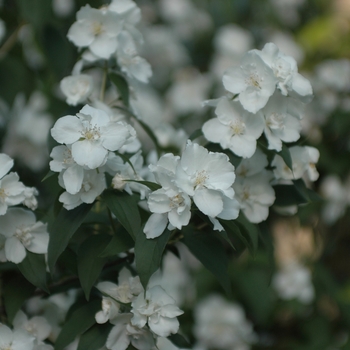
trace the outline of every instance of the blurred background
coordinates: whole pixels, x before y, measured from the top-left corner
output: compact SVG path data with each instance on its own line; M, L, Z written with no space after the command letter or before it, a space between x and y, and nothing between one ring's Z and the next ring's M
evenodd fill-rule
M255 48L260 49L268 42L273 42L286 54L296 58L300 73L312 82L314 97L305 114L300 144L306 143L320 150L320 159L317 165L320 177L311 187L321 196L315 202L286 210L273 207L267 221L259 225L262 232L258 252L252 257L238 241L236 253L230 256L230 274L233 286L233 296L226 296L213 276L180 245L181 261L169 252L164 259L164 283L177 293L176 300L186 312L180 319L182 330L196 345L196 349L290 349L321 350L350 349L350 94L350 0L136 0L142 11L142 21L139 27L144 37L141 53L152 65L153 75L149 85L135 85L132 106L153 130L164 150L180 150L188 136L214 115L213 111L202 106L202 101L223 95L222 74L228 68L239 63L243 53ZM40 182L48 171L49 154L54 144L49 135L50 128L59 117L77 112L81 107L68 107L59 87L60 80L71 73L80 53L65 37L80 7L87 4L98 9L106 2L97 0L1 0L0 5L0 150L15 158L16 170L25 184L40 189L39 214L46 215L46 209L55 202L60 189L55 178ZM150 151L152 146L145 138L146 151Z

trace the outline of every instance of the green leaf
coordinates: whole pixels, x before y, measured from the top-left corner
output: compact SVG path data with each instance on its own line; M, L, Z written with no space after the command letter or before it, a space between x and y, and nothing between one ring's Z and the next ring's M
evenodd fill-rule
M25 278L31 283L37 287L40 288L46 292L49 293L47 286L46 269L45 254L37 254L27 251L25 259L21 263L17 265L20 271Z
M70 239L83 222L92 207L92 204L81 204L76 208L72 210L67 210L62 207L56 218L53 222L49 227L50 239L48 249L48 263L51 273L53 272L55 264L58 258L68 245Z
M130 249L134 246L134 242L130 236L126 232L121 229L117 233L112 236L112 238L108 244L105 248L99 255L100 258L114 256L122 252L124 252Z
M21 15L23 19L29 22L35 26L35 27L39 28L49 21L51 12L51 5L50 1L44 0L17 0L17 4L20 10Z
M217 235L213 233L199 232L194 231L191 227L187 227L183 229L184 237L181 239L184 243L194 255L218 280L227 294L231 295L231 284L227 270L228 260L225 250Z
M137 118L136 119L137 121L150 138L154 144L155 145L158 156L160 156L162 151L162 149L158 142L158 140L157 138L150 127L144 122L141 120Z
M102 348L105 344L109 333L113 325L112 325L108 323L104 324L97 324L92 327L87 331L80 337L79 344L77 350L98 350Z
M79 279L87 300L89 300L90 292L92 287L101 273L103 267L107 260L98 256L105 250L105 249L108 244L111 240L111 236L104 234L98 234L89 237L83 242L79 248L77 256L77 261L78 273Z
M288 148L284 143L282 146L282 150L279 152L277 154L282 157L282 158L288 167L289 169L293 171L293 167L292 160L290 152Z
M45 177L40 181L43 182L54 175L57 174L57 173L50 170L49 170L47 174L46 173Z
M124 76L119 73L111 73L110 75L109 73L109 78L111 81L116 87L118 91L119 92L123 102L126 107L129 107L129 87L127 82Z
M141 219L138 207L139 197L134 195L130 195L124 192L120 192L112 190L107 190L103 192L102 197L108 207L115 216L120 223L128 232L134 240L137 234L141 228Z
M192 348L192 347L185 338L181 335L177 333L178 334L173 334L167 337L176 347L181 348Z
M59 335L55 343L55 350L62 350L69 344L74 341L76 337L85 332L92 326L95 324L95 315L101 308L101 300L94 300L74 310L70 315L69 319L65 322Z
M308 203L308 199L305 195L305 193L301 193L294 185L277 185L273 187L275 192L276 198L274 204L274 205L281 206L289 206L303 204Z
M152 275L160 266L163 253L171 234L170 230L165 230L160 236L153 239L147 239L145 235L141 229L136 236L135 253L136 269L140 277L141 282L144 288L146 289L148 281Z
M3 294L4 300L4 305L7 316L8 322L12 323L15 316L18 311L26 300L31 297L36 287L30 283L22 276L18 275L8 281L4 284Z

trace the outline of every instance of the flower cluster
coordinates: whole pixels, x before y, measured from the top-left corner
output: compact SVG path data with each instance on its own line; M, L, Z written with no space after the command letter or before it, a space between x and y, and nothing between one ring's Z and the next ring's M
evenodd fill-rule
M154 238L162 234L167 225L169 229L180 228L189 224L191 216L192 199L198 209L212 221L216 229L223 229L216 218L231 220L238 217L238 203L234 196L232 185L235 180L234 166L229 162L229 158L223 153L210 152L205 148L189 141L181 157L169 153L162 156L156 166L149 166L156 180L162 187L149 195L147 203L149 208L152 213L144 228L147 238Z
M59 119L51 130L52 137L63 146L57 146L52 150L51 155L53 159L50 163L50 169L55 172L59 172L59 180L60 184L66 191L62 193L59 199L64 205L65 209L72 209L83 203L92 203L102 192L106 187L105 176L103 171L98 171L104 166L106 167L115 160L116 156L113 152L120 150L126 145L133 142L136 137L136 133L133 127L122 121L114 121L105 111L85 105L76 116L66 116Z
M132 277L129 269L123 268L119 274L118 285L111 282L100 282L97 287L103 295L102 304L102 310L96 314L96 322L102 324L108 321L114 325L109 334L106 343L107 348L113 350L125 350L130 344L138 349L151 349L155 344L155 338L160 337L165 337L178 332L179 327L179 323L176 317L184 313L176 305L175 300L167 294L161 286L158 285L148 288L145 292L138 277Z

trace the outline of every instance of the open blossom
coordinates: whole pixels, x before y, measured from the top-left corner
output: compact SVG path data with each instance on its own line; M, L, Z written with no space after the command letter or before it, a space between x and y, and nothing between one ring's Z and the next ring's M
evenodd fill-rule
M93 80L91 76L84 74L75 75L64 77L60 83L61 90L65 96L67 104L74 106L78 105L77 104L85 102L86 100L91 94L93 90Z
M117 37L122 28L122 21L119 15L115 12L91 8L90 5L86 5L77 12L77 20L70 28L67 37L78 47L88 47L94 55L96 55L98 58L107 59L116 51L118 45L117 41Z
M33 350L34 346L34 342L35 338L26 331L22 329L17 329L13 331L10 328L3 324L0 324L0 349L9 350Z
M237 155L246 158L250 158L254 153L256 149L257 140L260 136L264 128L264 123L262 114L258 111L255 115L243 109L239 102L235 101L229 101L226 97L222 97L219 101L215 111L217 117L208 121L203 125L202 130L205 137L208 140L215 143L219 143L223 149L229 149Z
M71 145L72 157L77 164L81 166L85 166L91 169L97 168L101 166L106 162L109 151L117 151L125 144L132 141L136 136L135 130L129 125L123 122L112 122L106 112L92 107L86 104L75 117L70 115L58 119L51 131L52 137L58 142L62 144Z
M159 336L165 337L178 332L179 327L179 323L176 317L184 313L178 308L174 299L167 294L164 289L158 285L146 290L146 293L140 293L138 297L132 302L132 310L133 316L131 320L131 324L142 329L147 324L152 331Z
M20 208L10 208L4 216L0 216L0 234L6 238L4 246L5 253L7 260L18 264L26 257L26 250L39 254L43 254L47 253L49 239L49 235L47 231L47 225L39 221L37 222L33 212Z
M296 180L302 178L305 174L309 179L311 181L317 181L319 174L315 165L319 159L320 153L316 148L307 146L294 146L289 149L291 155L292 161L292 170L286 165L281 156L275 155L271 165L275 167L274 172L276 179L292 180Z
M232 67L226 71L223 77L223 83L226 90L234 94L239 94L239 99L244 109L252 113L255 113L265 106L269 98L274 93L277 81L272 70L262 59L258 54L256 50L250 50L242 59L240 67Z

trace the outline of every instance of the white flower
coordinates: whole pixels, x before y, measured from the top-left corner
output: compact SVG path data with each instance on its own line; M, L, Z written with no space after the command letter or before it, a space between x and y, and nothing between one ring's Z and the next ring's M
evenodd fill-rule
M80 190L76 193L72 194L67 191L60 195L59 200L67 210L73 209L83 203L93 203L96 198L101 194L106 187L106 182L104 173L99 173L95 170L88 170L84 172L84 175ZM65 188L62 172L59 177L59 183L61 187Z
M103 296L102 299L102 310L97 312L95 316L96 322L100 324L105 324L108 320L112 320L119 315L120 304L118 303L113 299L112 298Z
M255 223L259 223L267 219L269 212L269 207L275 202L275 193L270 183L273 177L272 172L268 171L263 171L263 172L247 177L241 177L237 176L235 183L233 185L235 192L235 197L238 201L241 209L250 222Z
M273 286L281 299L290 300L295 298L299 300L301 303L308 304L314 299L315 292L312 283L312 279L311 275L310 270L296 262L292 262L284 265L274 276L272 282L272 286Z
M270 99L266 106L262 110L265 120L265 124L264 133L268 141L268 149L272 149L278 152L282 151L282 142L292 142L297 141L300 137L301 124L299 119L293 116L288 110L288 104L291 103L289 99L282 97L279 93L275 93Z
M38 342L42 341L49 337L51 332L52 328L45 317L39 316L35 316L30 319L28 319L27 315L23 311L19 310L16 315L13 321L13 325L15 329L22 329L26 331L35 337Z
M117 37L122 28L122 22L120 16L114 12L91 8L90 5L86 5L77 12L77 20L69 29L67 37L78 47L88 47L94 55L96 55L98 58L107 59L116 51L118 45L117 42Z
M24 192L25 199L23 200L23 204L30 209L33 210L37 209L38 203L36 196L38 196L39 192L38 191L35 187L25 187Z
M256 151L252 157L244 159L243 158L238 166L237 165L236 171L236 175L242 177L246 177L251 176L257 174L261 172L268 166L268 162L267 157L258 147Z
M20 263L26 257L26 249L34 253L41 254L47 253L49 239L49 235L47 231L47 225L39 221L37 222L33 212L19 208L10 208L4 216L0 216L0 234L6 237L5 248L6 259L15 263Z
M302 147L300 146L294 146L289 149L291 155L292 161L292 170L287 166L283 160L279 155L275 155L271 165L275 167L274 172L276 179L293 180L299 179L307 174L310 181L316 181L319 175L315 166L320 156L319 152L316 148L307 146Z
M230 101L225 97L220 99L215 111L217 117L208 121L203 125L202 130L205 137L212 142L219 143L223 149L229 149L240 157L249 158L255 153L257 140L262 133L264 126L263 115L259 112L255 114L250 113L243 109L239 102L234 101Z
M233 303L226 302L220 295L212 295L197 303L194 314L195 318L195 322L194 333L200 345L208 348L225 349L242 349L246 350L250 349L250 345L255 341L255 335L253 331L253 326L250 321L246 319L245 313L243 309L240 305Z
M15 173L11 172L10 174L4 176L0 181L0 215L4 215L7 211L7 207L15 205L22 203L24 199L25 201L25 197L24 190L25 192L25 187L22 182L19 181L19 176Z
M125 314L120 314L111 322L115 325L110 332L107 339L106 345L107 349L114 350L123 350L127 349L130 343L137 349L142 350L153 349L154 343L153 335L149 330L145 328L141 329L131 323L132 315L131 313L123 313Z
M156 335L166 337L173 333L177 333L179 327L179 323L176 317L184 313L176 305L175 300L168 295L161 286L155 286L145 291L146 293L140 293L138 297L132 302L132 310L133 316L131 320L132 325L143 328L147 322L149 327Z
M84 74L80 74L78 75L74 75L65 77L61 80L60 85L61 90L66 97L66 101L68 105L76 106L77 104L85 102L86 100L91 94L93 90L93 81L91 76Z
M283 54L274 43L267 43L264 47L262 51L257 51L266 64L272 69L278 81L278 86L283 95L287 95L289 92L293 92L302 97L306 98L310 98L312 94L312 88L310 83L308 80L298 73L297 63L293 57Z
M130 272L127 268L123 267L119 273L118 280L118 285L111 282L101 282L95 287L99 290L104 294L111 297L116 300L122 303L126 304L132 302L143 290L140 280L138 276L133 277Z
M12 331L7 325L0 324L0 350L33 350L34 342L34 337L25 331L20 329Z
M135 138L136 132L131 126L122 122L111 122L110 118L104 111L85 105L76 116L66 116L59 119L51 130L52 137L58 142L67 145L72 144L72 157L77 164L82 166L86 166L92 170L101 166L106 162L109 151L116 151L122 147L125 143L130 142Z
M256 50L250 50L242 59L241 66L231 68L226 71L223 77L223 82L225 89L234 94L239 94L239 99L244 109L252 113L255 113L265 106L268 100L275 90L276 83L276 79L271 68L267 66L258 54Z

